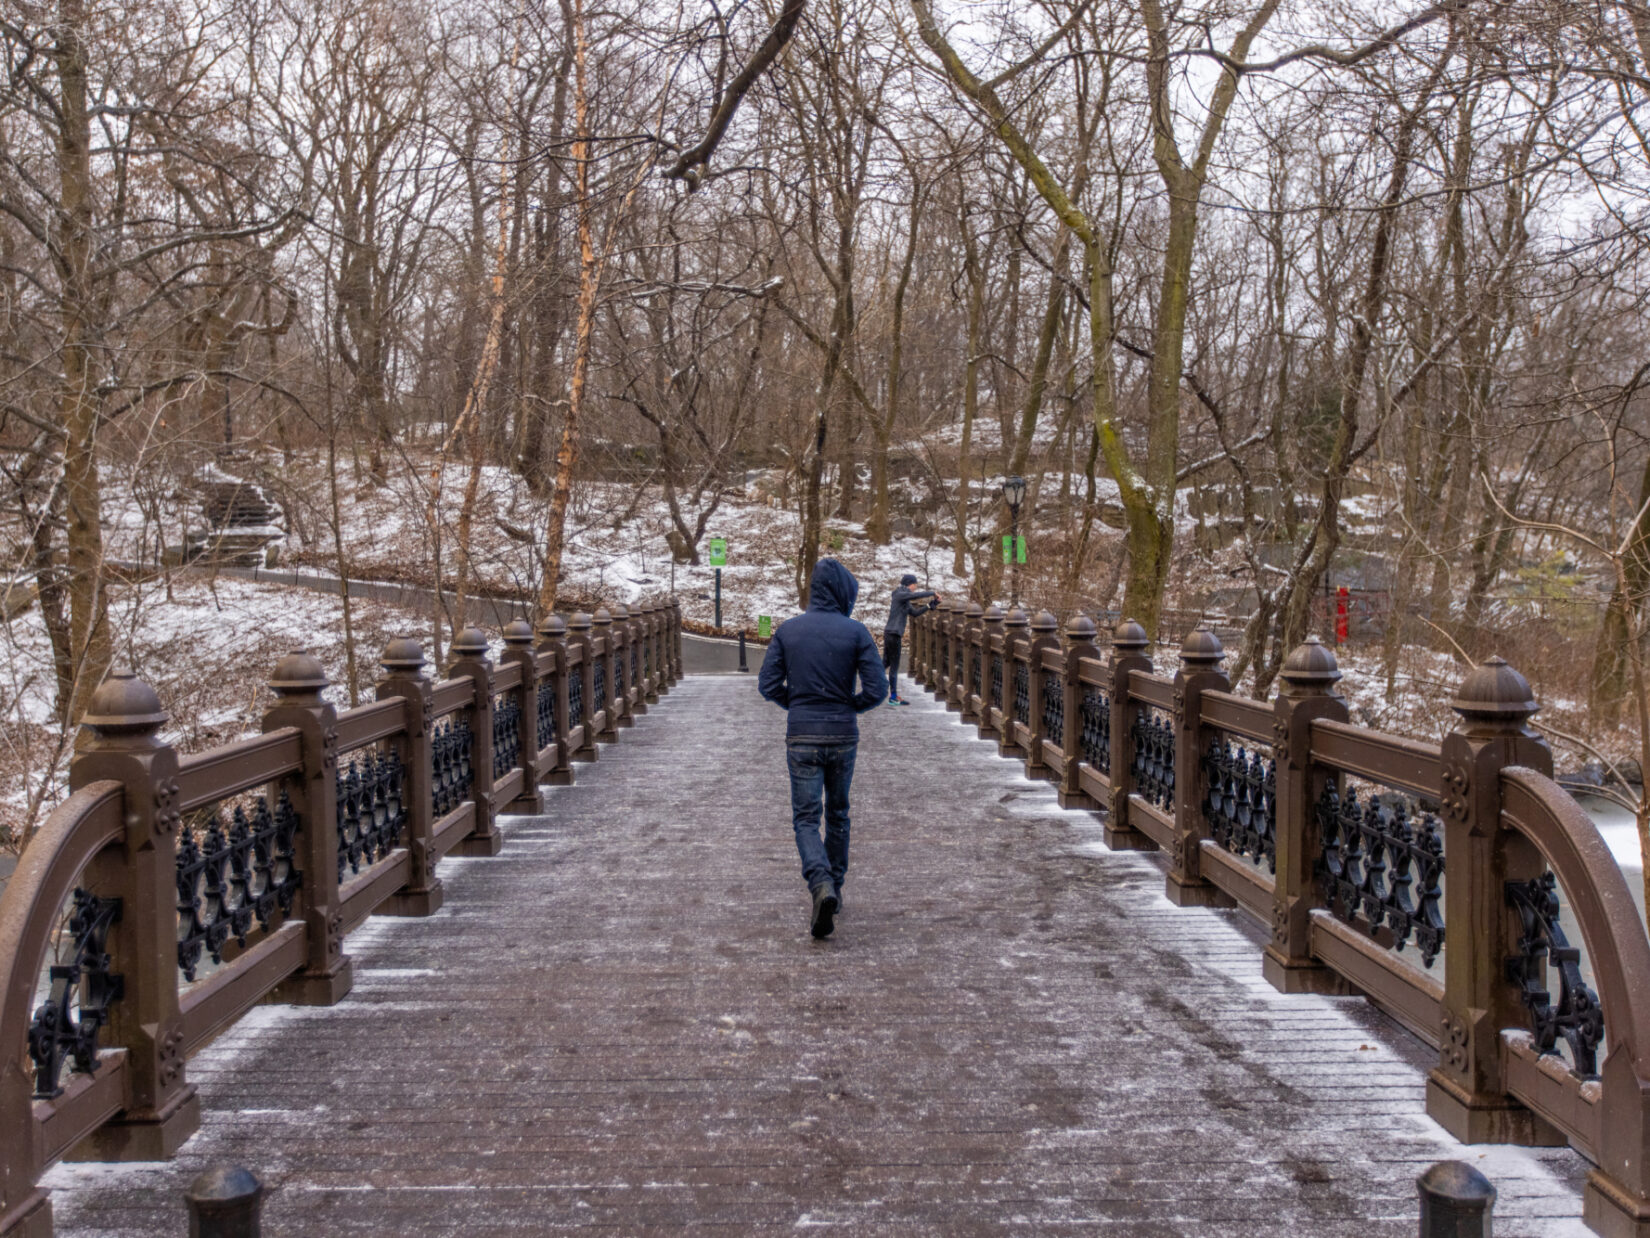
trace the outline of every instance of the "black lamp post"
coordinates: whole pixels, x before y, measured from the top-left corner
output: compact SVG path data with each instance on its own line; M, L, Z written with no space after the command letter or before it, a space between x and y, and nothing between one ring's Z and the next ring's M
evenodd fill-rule
M1018 572L1019 554L1018 515L1025 496L1026 480L1018 475L1005 478L1002 484L1002 495L1009 508L1011 516L1011 534L1009 548L1011 595L1011 607L1018 606Z

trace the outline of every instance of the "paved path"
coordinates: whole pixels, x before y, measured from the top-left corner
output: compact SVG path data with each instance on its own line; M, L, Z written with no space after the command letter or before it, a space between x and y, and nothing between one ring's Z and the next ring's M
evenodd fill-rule
M241 1161L271 1186L265 1233L288 1236L791 1231L885 1235L1088 1234L1319 1238L1414 1235L1414 1175L1437 1158L1466 1155L1501 1188L1500 1237L1579 1234L1581 1162L1569 1152L1460 1148L1422 1115L1424 1053L1358 1000L1278 996L1261 979L1258 941L1231 913L1171 908L1150 858L1104 851L1091 816L1067 812L930 701L867 716L856 785L856 830L846 912L832 941L812 942L790 834L778 713L757 699L751 677L688 678L570 788L552 790L546 817L507 819L501 856L445 863L447 906L430 920L374 919L350 938L357 988L334 1009L263 1007L192 1062L206 1112L202 1130L171 1165L58 1167L51 1175L61 1235L181 1235L181 1187L210 1162Z

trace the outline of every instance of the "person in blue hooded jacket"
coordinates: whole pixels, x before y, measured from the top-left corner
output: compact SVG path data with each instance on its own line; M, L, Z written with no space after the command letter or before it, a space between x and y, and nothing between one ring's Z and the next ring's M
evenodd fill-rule
M848 868L850 823L849 792L857 753L858 715L876 707L887 697L888 686L880 655L868 628L851 618L859 583L841 563L829 558L819 561L812 574L807 611L782 623L774 632L757 680L761 696L788 710L787 747L795 837L804 879L811 894L810 929L815 938L829 937L841 905L842 885Z

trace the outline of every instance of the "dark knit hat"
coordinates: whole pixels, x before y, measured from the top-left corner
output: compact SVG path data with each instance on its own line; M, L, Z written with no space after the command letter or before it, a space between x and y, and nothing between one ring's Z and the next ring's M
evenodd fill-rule
M901 576L900 585L909 585L917 583L918 577L912 573L907 573Z

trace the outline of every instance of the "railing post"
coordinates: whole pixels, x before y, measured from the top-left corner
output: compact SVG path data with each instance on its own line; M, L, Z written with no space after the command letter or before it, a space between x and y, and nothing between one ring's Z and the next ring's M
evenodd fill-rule
M520 685L518 689L520 752L518 763L524 774L522 787L516 798L503 808L512 813L533 815L543 812L544 800L538 785L543 774L539 754L542 744L537 728L538 660L533 649L534 634L531 625L518 617L505 626L502 634L505 646L501 665L520 665Z
M631 698L627 708L629 717L633 718L647 712L647 679L642 654L647 636L648 623L644 604L628 608L626 647L628 651L627 686Z
M970 601L966 606L963 639L963 670L960 694L962 721L967 724L978 724L982 702L981 694L974 692L975 669L979 658L983 637L983 609L978 602Z
M535 657L542 660L547 654L553 659L546 680L553 699L554 733L540 738L541 745L548 750L553 744L554 749L540 772L540 784L569 785L573 782L568 741L570 723L569 674L565 620L552 612L538 624Z
M398 637L388 643L379 661L384 674L376 685L377 700L401 699L403 706L403 732L398 739L404 779L403 803L407 814L407 845L409 853L409 872L407 884L377 908L375 914L421 916L432 914L444 903L444 888L436 872L437 856L433 838L432 765L433 700L431 683L424 674L425 660L422 645L415 637Z
M952 688L953 664L953 623L956 612L961 609L963 603L959 601L947 601L938 608L939 622L937 626L937 634L934 677L935 693L948 710L956 709Z
M679 680L683 675L682 662L682 626L681 607L679 599L671 598L670 621L671 672L672 682Z
M1015 607L1009 611L1004 620L1003 674L1000 695L997 705L1001 712L998 737L998 748L1000 756L1024 759L1026 752L1016 741L1014 703L1015 663L1022 653L1021 644L1029 639L1029 619L1023 608Z
M614 693L618 699L618 715L614 725L621 727L634 727L635 706L633 700L636 685L633 671L639 674L639 668L632 665L632 643L634 636L632 613L627 604L621 603L615 607L613 628L614 650L611 661L622 669L623 693ZM615 688L619 682L616 678Z
M604 724L597 738L603 742L610 743L617 742L617 711L614 698L615 676L613 638L613 623L611 613L604 607L599 607L592 617L592 639L600 641L603 651L605 694L601 700L593 703L595 708L603 712Z
M1470 1143L1563 1144L1565 1137L1506 1093L1500 1029L1525 1025L1527 1016L1507 975L1507 959L1518 937L1517 914L1508 904L1506 883L1538 877L1546 867L1534 845L1514 831L1501 831L1501 769L1517 765L1550 775L1553 760L1545 741L1525 725L1539 708L1524 677L1498 657L1469 672L1452 706L1464 721L1442 741L1440 801L1444 822L1446 967L1439 1064L1428 1076L1427 1113L1457 1139Z
M1065 625L1065 668L1061 686L1064 694L1063 712L1065 732L1060 746L1064 756L1064 768L1056 783L1062 808L1096 808L1095 802L1082 788L1080 777L1083 689L1080 679L1082 660L1100 661L1100 651L1095 642L1098 627L1084 614L1077 614Z
M993 712L993 708L1000 708L1000 699L993 699L992 680L993 643L1002 644L1005 613L1000 605L994 602L983 611L981 623L981 680L980 705L977 722L977 735L983 739L995 739L1000 735L997 716Z
M1130 699L1130 681L1133 673L1151 674L1154 665L1147 651L1150 641L1143 627L1135 620L1126 618L1115 627L1112 639L1112 653L1108 671L1111 684L1111 725L1110 729L1112 802L1103 824L1103 839L1111 850L1155 850L1156 843L1143 832L1134 828L1130 821L1130 796L1133 791L1133 726L1139 707Z
M1316 720L1347 721L1347 706L1334 689L1341 676L1333 651L1313 635L1288 655L1280 672L1281 689L1274 702L1273 751L1276 772L1275 803L1275 877L1271 943L1266 948L1262 971L1268 981L1281 992L1345 993L1348 987L1338 973L1315 960L1310 951L1311 909L1318 904L1314 871L1322 849L1313 815L1325 785L1336 776L1311 760L1311 724Z
M1175 831L1165 894L1176 906L1233 906L1232 898L1201 876L1201 841L1206 835L1204 804L1206 796L1201 715L1201 694L1207 690L1228 690L1230 680L1218 666L1225 656L1220 643L1213 633L1200 627L1186 636L1180 651L1181 666L1174 679L1173 709L1176 740L1175 755Z
M114 672L95 690L81 725L91 733L70 768L70 791L104 779L122 782L126 835L124 848L109 848L90 867L84 883L100 895L121 898L120 922L108 936L111 972L123 976L124 996L111 1004L103 1047L126 1049L130 1084L128 1109L80 1143L66 1159L144 1161L169 1159L199 1126L200 1110L195 1087L185 1079L182 1022L178 1001L176 844L180 821L177 753L158 734L168 718L152 688L129 672ZM24 1132L6 1131L5 1141L24 1139Z
M1029 705L1027 721L1032 735L1026 748L1025 767L1028 778L1046 778L1049 768L1044 759L1043 744L1047 738L1044 714L1044 687L1045 673L1042 665L1044 651L1059 648L1059 622L1051 612L1044 610L1037 613L1030 625L1030 640L1027 655L1028 691Z
M661 634L664 629L663 607L656 599L645 605L645 636L649 670L646 699L650 705L659 699L664 678L663 668Z
M942 610L935 606L918 617L916 621L921 624L921 637L917 644L919 652L912 668L912 678L922 688L932 693L935 681L935 655L936 635Z
M592 623L592 616L585 612L575 612L568 624L567 646L578 646L583 652L577 669L571 672L580 676L583 707L583 734L578 747L569 751L569 760L579 762L595 762L598 758L596 731L593 720L599 704L594 699ZM571 727L570 717L565 726Z
M450 678L470 677L472 684L472 697L468 712L472 737L470 798L475 806L472 831L457 842L454 851L462 856L493 856L502 849L502 837L496 826L497 807L493 796L493 667L489 654L489 640L484 632L473 626L462 630L451 645L452 660L447 673Z

